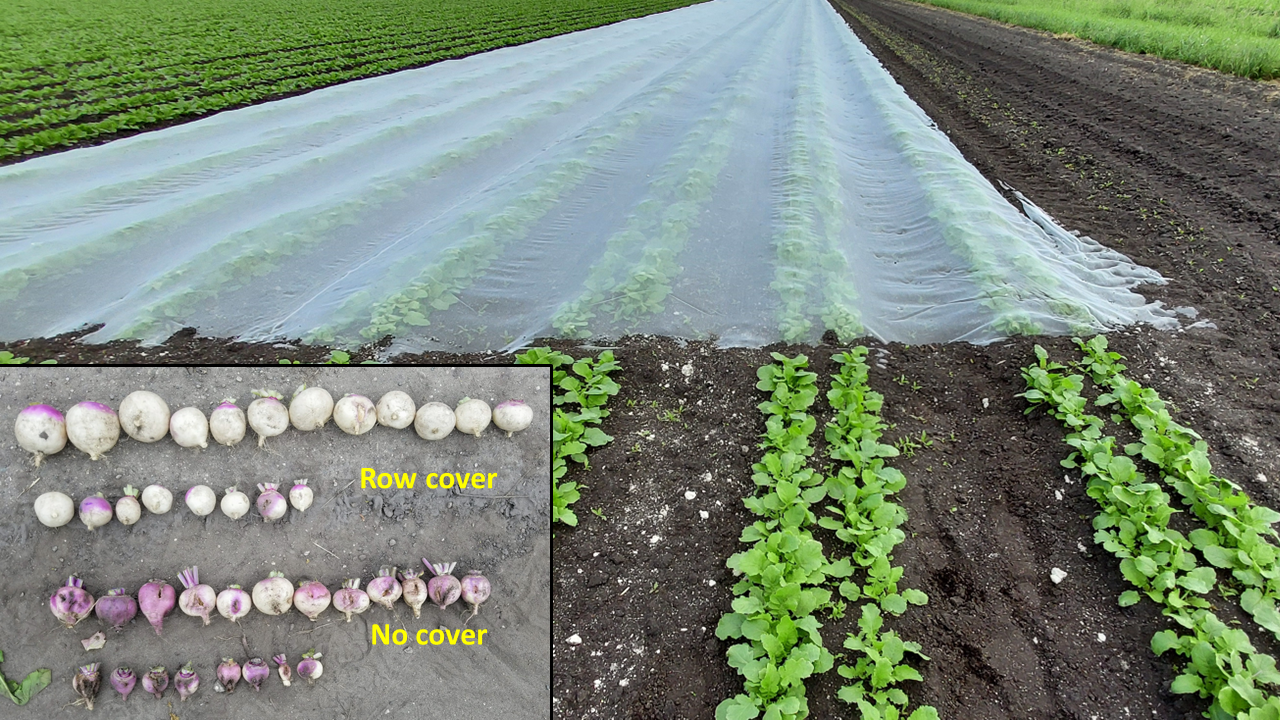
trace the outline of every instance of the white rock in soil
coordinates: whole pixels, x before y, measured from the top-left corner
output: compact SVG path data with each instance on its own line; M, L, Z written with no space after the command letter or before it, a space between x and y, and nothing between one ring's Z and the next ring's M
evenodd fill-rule
M1060 584L1065 579L1067 575L1066 571L1056 567L1053 567L1050 572L1050 578L1054 584Z
M706 520L709 518L709 512L704 510L700 511L699 510L699 514L701 518L701 519Z
M655 545L662 540L660 535L655 534L651 537L649 541L651 545Z
M988 409L989 407L989 398L982 398L982 404L984 409Z
M1256 477L1257 482L1262 483L1267 483L1267 478L1264 473L1259 472Z
M690 378L694 373L694 369L691 363L687 363L681 367L681 371L682 375L686 378Z
M579 645L582 643L582 639L579 634L575 634L566 639L566 642L571 645Z
M685 492L684 496L685 496L686 500L694 500L696 497L696 492L691 490Z
M1097 638L1098 642L1105 642L1106 638L1105 634L1101 632L1097 633Z

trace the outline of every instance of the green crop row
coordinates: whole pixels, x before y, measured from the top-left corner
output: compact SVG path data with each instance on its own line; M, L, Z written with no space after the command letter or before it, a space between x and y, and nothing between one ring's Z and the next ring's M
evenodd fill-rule
M1141 435L1141 441L1124 446L1129 456L1140 456L1160 468L1164 482L1178 492L1184 505L1206 526L1189 532L1189 541L1212 566L1229 572L1238 587L1222 588L1233 593L1241 589L1240 605L1259 625L1280 637L1280 615L1275 607L1280 594L1280 537L1272 525L1280 519L1280 513L1255 503L1235 483L1212 474L1207 445L1196 432L1176 422L1157 392L1124 376L1123 356L1109 350L1105 336L1096 336L1089 341L1075 340L1084 353L1084 361L1073 366L1107 391L1096 399L1099 406L1115 406Z
M194 5L176 0L102 0L11 1L0 16L0 36L23 38L21 43L0 46L0 161L219 111L293 93L606 24L693 4L688 0L483 0L463 3L446 0L404 0L388 3L266 0L252 4L229 0Z
M1116 437L1104 434L1105 420L1087 412L1088 400L1082 395L1084 375L1064 373L1068 367L1049 361L1045 349L1035 346L1037 362L1021 369L1028 390L1021 394L1031 405L1027 412L1042 408L1067 428L1066 443L1075 450L1061 464L1079 469L1086 481L1086 493L1098 503L1100 513L1094 518L1095 542L1119 559L1122 576L1137 589L1121 594L1121 605L1132 605L1146 596L1182 629L1163 629L1153 636L1152 649L1158 656L1171 651L1185 660L1171 687L1173 693L1196 694L1211 701L1206 717L1258 720L1280 718L1280 699L1271 692L1280 682L1274 657L1256 650L1244 630L1226 625L1211 610L1210 594L1218 584L1214 567L1200 563L1192 540L1169 524L1175 512L1160 484L1147 481L1128 454L1118 454Z
M535 348L515 356L515 365L548 365L552 368L553 403L552 443L553 447L552 474L552 521L576 527L578 519L569 506L577 501L584 486L574 482L562 482L571 460L588 469L589 463L586 453L589 448L603 446L614 439L599 428L601 420L610 414L605 403L621 388L608 374L620 368L611 351L604 351L596 358L587 357L576 361L569 355L546 348Z

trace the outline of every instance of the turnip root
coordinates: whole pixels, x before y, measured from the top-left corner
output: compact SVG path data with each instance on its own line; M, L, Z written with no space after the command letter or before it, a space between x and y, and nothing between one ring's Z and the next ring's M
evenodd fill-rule
M490 424L492 413L489 405L483 401L476 399L464 398L455 409L456 426L459 431L479 437L484 429Z
M254 607L263 614L275 616L287 612L292 606L295 589L291 582L286 579L281 572L272 571L267 578L257 583L252 590L252 599Z
M189 489L184 498L187 505L194 514L201 517L209 515L217 506L216 493L206 485L196 485Z
M140 519L141 513L141 508L137 498L138 494L138 490L130 486L126 486L123 490L123 496L117 500L115 507L115 516L121 523L127 526L134 524Z
M281 401L283 396L277 392L265 390L254 390L253 394L257 397L248 407L246 413L248 424L259 436L258 447L263 447L266 439L281 434L288 428L290 420L288 410Z
M211 412L209 419L209 429L215 441L225 446L233 446L239 443L245 436L247 424L246 413L235 404L235 399L227 399Z
M172 507L173 499L172 493L161 485L153 484L145 488L142 493L141 497L143 505L151 512L155 514L164 514L170 511Z
M170 410L166 402L155 393L143 390L130 393L121 403L119 415L121 427L132 439L145 443L152 443L161 439L169 432Z
M65 526L75 515L76 510L73 500L65 494L60 492L48 492L39 496L34 504L35 513L39 521L44 525L51 528Z
M65 418L58 410L48 405L37 404L28 407L19 412L15 425L15 436L20 446L25 450L32 453L35 465L38 469L45 456L59 453L66 446L67 436Z
M209 423L203 412L196 407L186 407L174 412L170 420L170 432L177 445L188 448L207 448L207 442L209 431Z
M120 434L120 426L117 414L109 406L95 402L81 402L69 409L66 415L66 427L68 439L74 446L90 455L90 459L96 461L116 445Z
M417 411L414 423L415 430L420 437L427 440L438 440L442 439L451 433L455 427L456 419L453 409L443 403L437 402L430 402L421 406Z
M352 435L361 435L372 429L377 422L376 406L365 396L349 394L337 401L333 409L333 418L336 425L345 432Z
M383 395L376 405L377 420L379 424L396 429L404 429L414 422L416 411L416 406L410 395L402 391L394 390Z
M328 391L318 387L308 388L304 384L295 394L289 406L289 418L294 427L302 431L311 431L321 428L329 419L333 413L334 403L332 397Z
M493 423L500 429L506 431L509 438L515 432L521 431L529 427L533 418L533 411L523 400L508 400L496 406L493 410Z

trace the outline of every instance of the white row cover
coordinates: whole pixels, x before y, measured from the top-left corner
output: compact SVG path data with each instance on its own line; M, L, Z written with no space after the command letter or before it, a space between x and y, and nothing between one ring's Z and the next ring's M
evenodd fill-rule
M1174 314L1132 291L1163 278L1089 239L1064 232L1032 205L1025 216L1003 198L915 105L824 0L715 0L701 5L309 93L110 143L26 161L0 171L0 340L53 335L93 323L106 323L90 340L130 337L156 343L186 325L211 335L257 340L299 337L346 346L393 335L396 349L486 349L514 346L540 336L610 337L630 332L717 338L725 345L814 340L830 329L846 340L862 335L913 343L963 340L983 344L1012 334L1097 331L1137 322L1176 327Z

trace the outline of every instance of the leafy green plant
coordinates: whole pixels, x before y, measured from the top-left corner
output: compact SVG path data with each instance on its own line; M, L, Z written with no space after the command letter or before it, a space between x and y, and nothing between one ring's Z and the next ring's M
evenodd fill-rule
M621 387L608 375L620 367L611 351L603 351L598 357L575 360L569 355L546 348L535 348L515 356L515 365L549 365L552 370L552 385L556 390L553 396L552 439L553 449L552 479L553 485L552 520L576 527L578 520L570 506L580 498L580 491L586 487L575 482L561 482L567 473L569 460L590 468L586 453L589 448L605 445L614 439L598 427L602 419L610 414L604 405Z
M838 697L847 703L857 705L864 720L899 718L908 703L908 694L893 686L902 681L922 679L918 672L903 661L909 652L923 660L929 660L918 643L902 640L895 631L882 631L883 619L876 604L864 604L858 626L860 632L849 634L844 643L845 648L852 651L857 659L853 665L841 665L837 671L842 677L856 681L839 689ZM907 716L907 720L937 720L938 712L931 706L920 706Z
M51 671L47 669L39 669L30 673L20 682L8 680L4 675L0 673L0 687L4 690L7 697L18 705L25 705L32 697L50 684L51 680ZM3 652L0 652L0 664L4 661Z
M19 365L29 363L30 358L26 357L15 357L11 351L0 351L0 365ZM56 364L56 360L51 359L39 362L41 365Z

